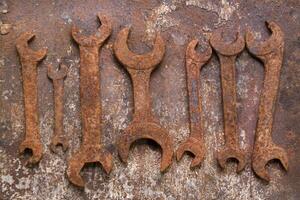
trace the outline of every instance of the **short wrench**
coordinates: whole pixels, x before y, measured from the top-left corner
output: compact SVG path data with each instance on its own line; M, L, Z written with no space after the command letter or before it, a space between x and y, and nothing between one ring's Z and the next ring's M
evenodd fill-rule
M187 84L188 91L189 113L189 117L190 135L188 139L180 145L176 152L176 156L178 161L182 158L183 154L187 151L193 153L195 157L192 162L190 166L192 168L200 165L204 158L206 150L203 137L202 120L202 96L200 93L200 72L201 68L205 65L210 58L212 53L212 50L210 46L208 46L207 50L201 54L197 53L195 49L198 43L198 40L192 40L188 45L186 52L186 62Z
M52 65L48 65L48 77L53 80L54 94L54 98L55 118L55 122L54 135L52 138L51 142L50 147L53 152L57 153L57 151L56 147L61 144L63 151L66 151L68 147L68 142L66 137L64 134L63 124L64 102L63 98L64 92L64 79L67 75L68 69L66 65L61 64L59 70L56 70Z
M282 66L284 46L284 34L279 26L273 22L266 22L267 27L271 30L272 34L269 39L261 43L256 42L252 33L248 31L246 35L246 39L247 47L252 54L263 62L265 71L265 75L263 89L261 93L257 126L254 146L252 158L252 168L259 177L267 181L270 181L270 177L265 168L266 164L270 161L275 159L280 161L286 171L288 168L288 159L287 152L282 148L275 144L272 139L273 116L274 116L276 100L279 86L280 76L280 71Z
M86 163L93 163L100 162L107 174L112 170L112 154L106 150L101 143L101 110L100 87L99 55L99 49L103 44L106 39L110 36L112 28L111 27L111 22L104 16L98 15L99 19L101 22L101 26L96 34L91 36L86 36L82 35L80 30L74 26L72 29L72 35L75 41L79 44L80 52L80 98L81 110L82 130L83 134L82 143L80 149L70 158L67 171L68 178L73 184L80 187L84 187L84 181L80 174L80 172Z
M119 137L117 146L118 146L119 155L123 162L127 162L130 147L133 142L139 139L150 139L159 144L162 149L162 159L160 169L162 173L164 171L171 165L173 153L172 148L172 141L167 132L157 121L153 115L151 109L151 100L149 88L150 84L150 77L152 72L161 61L163 58L165 50L165 45L162 37L158 34L155 40L152 51L142 55L136 54L129 50L127 43L129 32L129 28L125 28L119 32L119 33L114 44L114 51L117 58L127 70L131 77L133 86L134 104L134 114L133 119L129 126L124 130L124 134Z
M238 33L237 33L235 41L231 43L225 43L222 37L222 31L219 30L213 33L210 39L211 45L216 52L220 61L221 67L221 78L223 106L224 125L225 145L218 153L217 156L218 161L221 167L224 169L227 161L231 158L238 160L237 173L243 170L246 164L246 155L244 151L239 147L239 137L237 133L237 123L236 100L236 86L235 63L237 55L242 52L245 46L245 42L243 37Z
M42 157L43 152L43 148L39 132L38 106L37 76L37 68L38 62L42 60L46 55L47 51L46 48L41 49L37 51L32 50L28 45L28 42L34 38L34 33L30 32L25 32L18 37L16 43L16 47L20 57L20 61L22 66L23 90L24 94L25 116L25 140L21 143L18 150L22 153L27 149L31 150L32 156L27 160L26 165L32 165L38 163Z

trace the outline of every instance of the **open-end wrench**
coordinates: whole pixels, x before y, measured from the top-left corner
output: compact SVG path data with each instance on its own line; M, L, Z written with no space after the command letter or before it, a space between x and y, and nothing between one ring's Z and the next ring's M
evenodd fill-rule
M133 119L129 126L124 130L124 134L119 137L117 142L118 150L121 160L126 163L128 157L131 144L138 139L150 139L159 144L162 150L162 159L160 168L161 172L165 171L171 164L173 155L172 146L173 146L171 138L168 136L168 132L159 124L153 115L151 109L151 100L149 88L150 84L150 77L152 72L161 61L163 58L165 50L165 45L161 36L157 34L152 51L143 55L136 54L129 50L127 43L129 32L129 28L125 28L119 32L119 33L114 44L114 51L117 58L124 66L130 74L133 86L134 104L134 112Z
M81 110L82 130L83 134L82 143L80 149L70 158L67 171L68 178L73 184L80 187L84 187L84 181L80 174L80 172L86 163L93 163L100 162L107 174L112 170L112 154L106 150L101 143L101 110L100 87L99 55L99 49L107 38L110 36L112 28L111 27L111 22L104 16L98 15L99 19L101 22L101 26L96 34L91 36L86 36L82 35L80 30L74 26L72 29L72 35L75 41L79 44L80 52L80 98Z
M265 71L265 75L263 89L261 93L257 126L254 146L252 158L252 167L255 173L261 178L267 181L270 181L270 177L265 168L266 164L270 161L275 159L280 161L286 171L288 168L288 159L287 152L281 147L280 147L273 142L272 137L273 117L275 110L275 105L279 86L280 76L280 71L282 66L284 46L284 35L280 27L274 22L266 22L267 26L272 33L269 39L260 43L255 41L252 33L248 31L246 35L246 39L247 47L252 54L263 62Z
M43 149L39 132L38 106L37 75L37 68L38 62L42 60L46 55L47 51L46 48L41 49L37 51L32 50L28 45L28 42L34 38L34 33L30 32L25 32L18 37L16 43L16 47L20 57L20 61L22 66L23 90L24 94L25 116L25 138L23 142L19 145L19 151L22 153L27 149L31 150L32 156L26 161L26 165L32 165L38 163L42 157Z
M186 51L186 62L187 84L188 91L189 113L189 117L190 135L188 139L180 145L176 152L176 156L178 161L182 158L183 154L187 151L193 153L195 157L191 163L190 167L192 168L200 165L204 158L206 150L203 137L202 122L202 96L199 91L200 91L200 70L210 58L212 53L212 50L210 46L208 46L207 50L201 54L197 53L195 49L198 43L198 40L192 40L188 45Z
M68 143L67 139L64 134L63 124L64 102L63 98L64 92L64 79L67 75L68 69L66 65L61 64L59 69L57 71L52 65L48 65L48 77L53 80L54 92L54 97L55 119L55 123L54 134L51 141L50 147L53 152L57 153L57 146L61 144L63 151L66 151L68 147Z
M222 94L223 106L224 126L225 144L224 148L219 151L217 155L217 159L221 167L224 169L228 159L234 159L238 161L237 172L239 172L243 170L246 164L246 155L244 151L239 147L239 137L237 133L237 123L236 100L236 86L235 63L237 55L242 52L245 47L245 42L243 37L238 33L237 33L235 41L231 43L224 42L222 35L222 31L220 30L213 33L210 39L211 45L216 52L220 61L221 67L221 76Z

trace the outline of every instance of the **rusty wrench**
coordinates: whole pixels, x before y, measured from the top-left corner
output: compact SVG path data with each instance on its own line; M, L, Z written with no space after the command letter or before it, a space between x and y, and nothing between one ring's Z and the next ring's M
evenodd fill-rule
M218 152L217 157L219 163L222 168L225 168L225 165L229 158L233 158L238 161L237 172L239 172L243 170L246 164L246 155L244 151L239 147L239 137L237 133L237 124L236 101L236 86L235 67L235 63L237 55L242 52L245 47L245 42L243 37L238 33L237 33L235 41L231 43L225 43L222 37L222 31L216 31L211 35L210 42L212 47L216 51L220 61L221 67L221 79L223 102L224 129L225 141L225 145L223 149Z
M263 89L261 93L257 126L254 146L252 158L252 167L255 173L261 178L267 181L270 181L270 177L265 168L266 164L271 160L278 159L286 171L288 168L288 159L287 152L282 148L275 144L272 139L273 116L275 111L275 105L279 86L280 76L280 71L282 66L284 46L284 35L280 27L275 22L266 22L267 26L272 33L269 39L261 43L256 42L252 33L248 31L246 35L246 39L247 47L252 54L263 62L265 71L265 75Z
M63 151L67 151L68 145L67 139L64 134L63 123L64 103L63 105L64 85L64 79L67 75L68 69L66 65L61 64L59 69L57 71L52 65L48 65L48 76L53 82L54 92L54 96L55 118L55 122L54 135L52 138L51 142L50 147L53 152L57 153L57 151L56 147L61 144Z
M129 28L125 28L119 32L119 33L114 44L114 51L117 58L120 61L130 74L133 85L134 105L134 115L132 121L118 140L118 149L121 160L126 163L128 157L131 144L138 139L150 139L159 144L162 149L162 159L160 169L163 172L169 167L172 161L173 152L172 151L172 141L165 129L161 127L154 117L151 110L151 101L149 89L151 73L161 61L163 58L165 50L165 45L161 36L157 34L152 51L143 55L136 54L129 50L127 43L129 32Z
M210 58L212 53L210 45L204 53L198 54L195 49L198 43L198 40L192 40L188 45L186 51L186 62L187 84L188 91L189 111L189 115L190 137L186 141L181 144L177 150L176 155L178 161L182 158L183 154L187 151L193 153L195 157L192 162L190 167L192 168L200 165L204 158L206 150L203 137L202 122L202 96L199 92L200 88L200 73L201 69Z
M16 47L19 54L22 67L23 88L24 94L25 116L25 138L23 142L19 145L19 151L22 153L27 149L31 150L32 156L26 161L26 165L32 165L38 163L42 157L43 152L43 148L39 132L38 107L37 74L37 68L38 62L42 60L46 55L47 51L46 48L41 49L37 51L32 50L28 45L28 44L35 36L33 32L25 32L18 37L16 43Z
M98 17L101 22L101 26L96 34L88 37L81 34L81 32L77 27L73 26L72 31L72 35L75 41L79 44L80 52L80 99L81 109L82 127L83 137L80 149L70 158L67 173L70 181L75 185L80 187L84 187L84 181L80 174L81 169L84 167L85 163L93 163L97 162L101 163L107 174L112 170L112 154L106 150L101 143L101 110L100 87L99 55L99 49L107 38L110 36L112 28L111 27L111 22L104 16L98 15Z

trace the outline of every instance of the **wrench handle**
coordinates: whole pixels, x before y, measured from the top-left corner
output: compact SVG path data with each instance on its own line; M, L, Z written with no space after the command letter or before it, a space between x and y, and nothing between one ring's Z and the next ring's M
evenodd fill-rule
M90 47L84 46L80 46L80 94L81 112L82 124L83 140L82 138L83 145L96 145L100 143L101 137L101 110L100 87L100 81L99 58L99 46L94 46Z
M259 112L258 123L257 127L256 140L258 143L268 141L272 141L272 134L273 118L275 110L275 106L276 102L280 79L280 74L282 63L282 59L281 59L277 57L276 58L270 59L266 59L265 64L265 77L264 81L263 88L260 99Z
M22 72L24 97L25 115L26 135L26 139L31 140L40 140L39 130L38 113L38 106L37 85L37 62L35 62L27 60L23 60L21 61L22 65Z
M232 147L236 147L239 145L237 132L236 122L237 124L236 102L236 91L235 64L236 56L227 56L219 55L219 57L221 64L221 81L222 89L223 107L224 125L225 143L230 146Z
M151 105L150 88L149 90L150 81L150 77L152 69L144 70L140 70L128 69L129 73L130 73L133 86L134 104L134 114L133 118L139 121L143 120L147 120L151 118L152 118Z
M55 120L55 130L54 128L55 135L60 136L62 136L64 132L63 127L63 118L64 108L63 103L64 85L64 80L62 79L56 79L58 80L53 80L54 90L54 94Z
M187 63L186 67L187 75L188 98L189 106L189 110L190 130L190 136L200 139L202 139L203 135L202 130L202 119L201 115L202 111L202 106L201 102L202 102L201 96L199 91L200 87L200 64L198 67L196 63Z

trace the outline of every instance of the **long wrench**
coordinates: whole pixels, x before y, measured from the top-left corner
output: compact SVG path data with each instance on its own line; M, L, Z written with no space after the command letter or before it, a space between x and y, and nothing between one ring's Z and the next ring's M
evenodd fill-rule
M162 159L160 169L162 173L164 171L171 165L173 153L172 148L172 141L167 132L157 121L153 115L151 109L151 101L149 88L150 84L150 77L151 73L161 61L163 58L165 50L165 45L161 36L157 34L152 51L143 55L136 54L129 50L127 43L129 32L129 28L125 28L119 32L119 33L114 44L114 51L117 58L123 65L129 73L131 77L133 85L134 105L134 112L133 119L129 126L124 130L124 134L119 137L117 145L121 160L126 163L128 157L131 144L138 139L150 139L159 144L162 149Z
M243 51L245 47L245 42L243 37L238 33L237 33L235 41L231 43L225 43L222 37L222 31L220 30L213 33L210 40L211 45L216 52L219 58L221 65L221 79L223 102L224 129L225 139L225 146L219 151L217 155L217 159L221 167L224 169L228 159L233 158L238 161L237 172L239 172L243 170L246 164L246 156L244 151L239 146L239 137L237 133L237 124L236 101L236 86L235 63L237 55Z
M191 163L190 167L193 168L200 165L204 158L206 150L203 137L202 120L202 96L199 91L200 91L200 73L201 69L207 62L211 58L212 50L210 46L208 46L207 50L201 54L197 53L195 49L198 43L198 40L192 40L188 45L186 51L186 63L187 83L188 91L189 113L189 117L190 135L188 139L180 145L176 152L176 156L178 161L182 158L183 154L187 151L193 153L195 157Z
M16 43L16 47L19 54L22 67L23 88L24 94L25 116L25 138L19 147L19 151L22 153L27 149L31 150L32 154L30 158L26 161L26 165L30 166L39 162L42 157L43 153L43 148L39 132L38 108L37 73L37 67L38 63L45 57L47 52L46 48L41 49L37 51L32 50L28 45L28 42L32 40L35 36L33 32L25 32L20 35L17 39Z
M67 75L68 69L66 65L62 64L61 64L59 69L57 71L52 65L48 65L48 77L53 80L54 92L54 96L55 118L55 122L54 135L52 138L51 142L50 147L53 152L57 153L57 146L61 144L63 151L67 150L69 145L66 137L64 134L63 124L64 102L63 98L64 92L64 79Z
M98 15L98 17L101 22L101 26L96 34L91 36L86 36L82 35L80 30L77 27L73 26L72 31L72 35L75 41L79 44L80 52L80 101L81 107L82 129L83 134L82 143L80 149L70 158L67 173L69 180L75 185L79 187L84 187L84 181L80 174L81 169L84 167L85 163L93 163L97 162L101 163L107 174L112 170L112 156L110 152L105 149L101 143L101 110L100 87L99 55L99 49L110 35L112 30L111 23L105 16Z
M282 66L284 46L284 34L279 26L274 22L266 22L267 27L272 33L269 39L261 43L255 41L252 33L248 31L246 35L246 39L247 47L252 54L263 62L265 71L265 75L263 89L261 93L257 126L254 146L252 158L252 167L255 173L261 178L267 181L270 181L270 177L265 168L266 164L270 161L276 159L280 161L284 169L288 171L288 159L287 152L281 147L280 147L273 142L272 137L273 118L275 110L275 105L279 86L280 76L280 71Z

